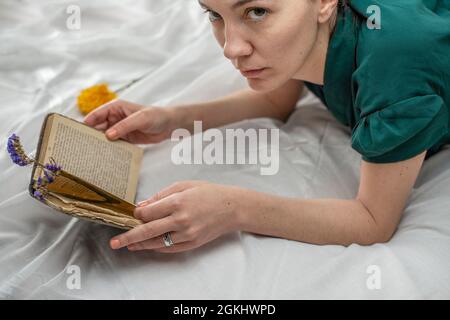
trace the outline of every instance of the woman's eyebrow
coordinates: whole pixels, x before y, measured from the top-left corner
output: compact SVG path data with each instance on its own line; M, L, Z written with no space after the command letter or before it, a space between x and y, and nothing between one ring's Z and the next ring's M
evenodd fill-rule
M266 1L270 2L272 0L239 0L231 6L231 9L236 9L246 4L257 1ZM210 8L199 0L198 0L199 4L201 7L210 9Z

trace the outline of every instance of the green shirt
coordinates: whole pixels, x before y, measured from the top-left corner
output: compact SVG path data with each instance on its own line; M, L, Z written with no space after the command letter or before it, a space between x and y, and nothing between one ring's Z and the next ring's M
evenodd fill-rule
M450 143L450 0L349 0L347 5L339 7L336 27L330 41L326 59L324 82L323 86L306 82L306 86L319 97L338 121L352 128L351 144L353 149L359 152L365 161L377 163L397 162L411 158L428 149L426 159L436 153L445 144ZM370 29L366 23L374 11L367 12L370 5L378 5L381 15L381 29Z

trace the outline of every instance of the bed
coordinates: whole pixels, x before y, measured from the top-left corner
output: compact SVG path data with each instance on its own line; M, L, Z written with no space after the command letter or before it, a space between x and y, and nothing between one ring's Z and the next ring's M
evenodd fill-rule
M347 247L332 245L322 246L240 232L230 233L195 250L174 254L143 252L114 251L109 248L109 239L120 232L116 229L83 221L60 214L31 198L27 190L31 170L13 166L6 151L6 138L14 132L21 137L26 150L35 152L40 126L47 112L58 112L79 120L84 119L76 107L76 97L82 88L106 81L114 91L121 89L119 97L138 103L163 107L174 104L206 101L246 87L246 82L223 55L212 35L208 21L195 1L176 0L122 1L92 0L74 2L81 10L81 29L67 28L68 8L74 1L7 1L0 2L0 224L0 298L5 299L370 299L450 299L450 151L448 146L425 162L413 189L399 227L390 242L368 246L352 245ZM136 201L141 201L175 181L196 179L239 186L286 196L352 199L357 192L361 157L350 145L351 130L341 125L311 93L305 90L296 110L286 123L266 118L254 119L232 124L226 128L280 128L280 171L274 176L262 176L258 165L178 166L169 161L173 142L167 141L157 145L146 146ZM75 288L69 284L76 269L79 273L79 286Z

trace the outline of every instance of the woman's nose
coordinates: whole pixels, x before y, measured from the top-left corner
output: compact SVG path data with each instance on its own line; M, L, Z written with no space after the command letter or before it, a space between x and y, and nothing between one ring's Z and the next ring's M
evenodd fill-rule
M226 34L224 46L224 56L231 60L239 58L237 57L247 56L251 55L253 49L250 43L244 39L238 34L235 32L231 31Z

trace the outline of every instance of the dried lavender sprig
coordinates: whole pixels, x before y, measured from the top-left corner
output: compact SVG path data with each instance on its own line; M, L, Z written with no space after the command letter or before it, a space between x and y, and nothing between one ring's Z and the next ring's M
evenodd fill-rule
M50 158L50 163L43 165L31 158L26 155L21 144L18 135L13 134L8 138L7 150L11 158L14 163L20 166L25 166L34 163L43 168L44 176L40 176L35 183L35 190L33 194L34 197L43 202L45 196L48 194L47 186L54 181L56 177L61 171L61 166L58 166L53 158Z
M12 134L8 139L7 150L10 156L14 163L20 166L25 166L35 162L34 159L29 158L25 153L21 144L18 136L14 134Z
M43 202L48 192L48 188L47 190L48 185L55 181L55 177L60 173L62 167L57 165L53 158L50 158L50 163L45 164L43 167L44 176L38 177L34 193L34 197Z
M41 201L44 201L44 195L41 191L37 190L35 190L33 194L33 196L37 199Z

